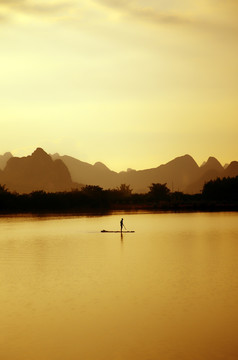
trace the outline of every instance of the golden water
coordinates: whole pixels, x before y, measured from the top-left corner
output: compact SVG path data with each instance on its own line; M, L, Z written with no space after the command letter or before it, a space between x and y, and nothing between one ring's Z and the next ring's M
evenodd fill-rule
M101 229L118 230L121 214L97 217L0 217L0 360L173 360L238 360L238 213L190 214L137 214L123 215L127 229L137 231L131 234L105 233L100 233Z

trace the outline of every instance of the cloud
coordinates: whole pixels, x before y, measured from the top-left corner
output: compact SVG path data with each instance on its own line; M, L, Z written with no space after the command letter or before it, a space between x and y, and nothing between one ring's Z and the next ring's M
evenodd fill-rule
M118 9L122 14L128 15L146 22L158 24L174 24L179 25L188 24L193 21L187 17L177 13L167 12L158 9L151 6L141 6L138 2L134 1L122 0L94 0L97 2L110 8Z
M223 0L211 0L201 1L188 6L188 3L181 1L174 1L172 6L169 8L163 5L163 2L157 1L148 6L148 1L140 0L93 0L94 2L99 4L112 10L115 10L123 16L130 17L148 24L155 25L184 26L205 31L215 31L229 29L236 27L237 23L234 19L234 16L238 15L238 4L237 0L228 0L226 5ZM231 12L234 14L227 20L227 18L222 18L225 9L227 12ZM220 8L218 8L216 1L220 2ZM230 18L232 22L228 22Z
M0 0L0 5L7 6L12 6L10 5L21 3L27 1L25 0Z
M13 16L19 14L30 15L41 16L45 15L50 17L64 12L64 13L68 10L72 9L75 3L73 1L69 1L63 0L65 1L50 2L27 0L0 0L0 22L1 20L1 16L6 19L10 19Z
M129 16L148 23L157 24L168 24L183 25L193 23L194 20L180 13L164 11L157 6L144 6L136 0L88 0L88 4L84 0L79 2L75 0L57 0L53 1L48 0L47 2L40 0L0 0L0 16L1 14L1 8L7 9L7 15L10 17L15 14L22 13L27 15L44 16L46 15L51 16L61 13L65 14L68 10L72 10L72 12L77 17L79 6L89 11L94 7L96 11L99 10L98 5L102 5L106 8L110 10L114 9L119 13L125 16Z
M130 21L135 21L150 25L187 28L202 32L227 33L233 37L232 31L237 28L238 3L237 0L228 0L225 2L222 0L204 0L196 1L192 4L183 0L177 0L167 3L157 0L64 0L0 0L0 24L10 20L17 21L18 14L30 19L36 17L51 21L62 21L68 24L76 24L81 27L84 23L95 28L96 23L103 27L109 21L116 19L124 18Z

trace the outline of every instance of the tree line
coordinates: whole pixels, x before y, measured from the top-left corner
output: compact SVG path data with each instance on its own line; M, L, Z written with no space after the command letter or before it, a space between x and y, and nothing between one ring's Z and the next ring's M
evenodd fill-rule
M143 209L154 210L189 211L238 210L238 176L233 178L227 178L212 180L204 184L202 191L198 194L191 195L180 192L171 192L166 183L162 184L158 183L154 183L149 186L147 193L143 194L133 193L130 185L124 184L114 189L109 189L105 190L99 186L86 185L79 190L75 188L68 192L59 192L53 193L42 191L34 191L29 194L21 194L14 192L10 192L5 185L0 185L0 213L26 213L30 212L35 213L67 213L99 211Z

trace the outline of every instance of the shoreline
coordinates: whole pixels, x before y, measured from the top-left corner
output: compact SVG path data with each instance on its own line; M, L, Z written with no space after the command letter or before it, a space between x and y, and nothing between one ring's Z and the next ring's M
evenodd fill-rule
M178 204L174 205L165 203L161 206L157 205L136 205L113 206L109 208L95 208L61 209L36 209L38 208L30 209L25 209L5 210L0 211L0 217L11 216L41 216L39 217L49 216L101 216L119 213L186 213L199 213L232 212L238 212L238 203L227 204L217 203L206 203Z

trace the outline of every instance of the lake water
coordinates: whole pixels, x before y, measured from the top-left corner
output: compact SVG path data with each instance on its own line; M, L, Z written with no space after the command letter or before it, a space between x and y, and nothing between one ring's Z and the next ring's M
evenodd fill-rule
M195 360L234 360L238 358L238 213L196 213L184 214L118 213L113 215L89 217L0 217L0 360ZM116 230L123 215L126 228L136 231L130 234L100 233L101 229Z

